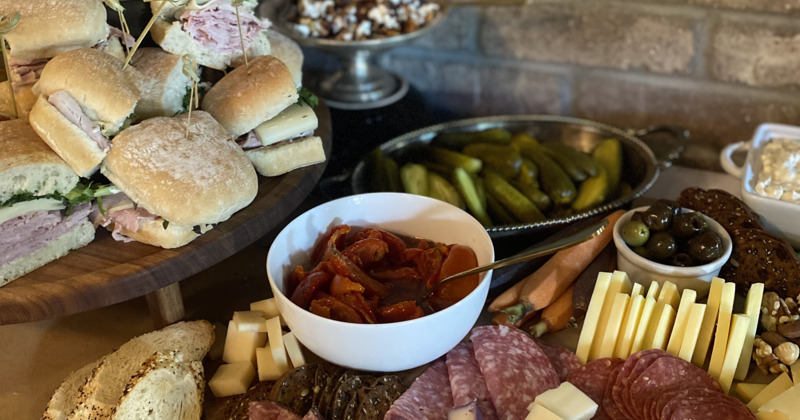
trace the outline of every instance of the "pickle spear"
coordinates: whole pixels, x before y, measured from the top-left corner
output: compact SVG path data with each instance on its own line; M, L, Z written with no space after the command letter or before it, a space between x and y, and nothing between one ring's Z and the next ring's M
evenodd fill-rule
M429 195L429 189L428 172L424 165L413 163L407 163L400 168L400 175L403 187L405 192L418 195L427 196Z
M482 160L487 165L493 168L501 175L507 179L512 179L518 175L523 161L522 157L518 151L506 145L500 145L480 142L470 144L462 149L462 153Z
M495 171L488 169L483 171L483 177L488 195L492 196L498 201L516 218L525 223L533 223L544 220L544 216L532 202L523 194L504 179Z
M623 154L621 145L618 139L614 138L610 138L601 141L594 149L592 153L593 157L605 168L607 174L608 184L608 192L609 196L617 195L621 178Z
M461 150L470 143L481 142L497 144L509 144L511 140L511 133L507 130L499 128L494 128L475 132L451 132L439 133L431 142L431 146L443 147L455 150Z
M470 212L480 223L486 227L492 227L492 222L488 215L486 208L485 201L481 200L479 193L471 175L463 168L458 167L453 171L452 178L453 184L459 192L464 200Z
M435 160L439 163L455 167L460 167L470 173L479 173L483 166L482 160L464 154L462 153L438 147L431 147L430 150Z
M544 192L548 194L555 205L568 205L573 201L577 193L577 189L571 179L564 171L561 166L551 159L542 149L541 145L534 139L526 134L517 134L512 140L511 146L518 150L523 156L532 160L537 166L539 170L539 181Z
M572 209L580 212L587 210L603 203L607 197L608 187L608 177L604 168L601 166L597 175L589 178L580 184L576 198L571 204Z
M463 209L465 208L465 204L461 196L454 186L448 181L437 173L432 172L428 172L429 189L429 196L446 202L455 206Z

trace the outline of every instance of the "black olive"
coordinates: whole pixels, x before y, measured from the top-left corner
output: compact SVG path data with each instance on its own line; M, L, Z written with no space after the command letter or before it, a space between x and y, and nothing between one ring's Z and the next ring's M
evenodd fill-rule
M630 221L644 221L644 212L642 211L635 211L632 215L630 219Z
M660 199L651 205L657 207L662 207L666 208L670 210L673 216L677 215L681 213L681 205L677 201L665 199Z
M708 224L703 215L698 212L693 212L689 213L681 213L674 217L672 228L672 233L677 238L689 238L703 232L707 228Z
M689 267L695 265L693 259L686 253L677 253L671 258L670 265L681 267Z
M677 245L674 237L670 234L666 232L658 232L651 235L650 239L645 246L649 255L656 260L663 261L669 260L677 251Z
M673 215L673 211L670 207L653 205L646 210L643 215L643 222L647 225L651 232L660 232L665 230L670 227Z
M702 263L708 263L722 256L723 251L722 240L719 234L709 229L693 238L688 241L688 254L695 260Z
M633 247L632 250L637 254L642 257L646 259L651 259L650 255L649 255L645 246L640 246L636 247Z

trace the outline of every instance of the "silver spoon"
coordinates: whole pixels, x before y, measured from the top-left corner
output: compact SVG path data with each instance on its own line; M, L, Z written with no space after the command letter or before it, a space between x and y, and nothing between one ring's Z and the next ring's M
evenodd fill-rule
M541 245L534 248L500 260L446 277L427 289L418 301L425 301L441 286L453 280L495 269L554 253L577 244L581 243L598 235L605 229L608 224L608 220L604 219L596 223L573 234L550 243Z

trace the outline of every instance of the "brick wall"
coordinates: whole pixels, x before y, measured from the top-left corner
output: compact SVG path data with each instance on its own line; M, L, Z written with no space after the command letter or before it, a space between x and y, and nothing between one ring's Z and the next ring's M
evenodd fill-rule
M379 58L380 65L402 75L433 104L463 117L507 113L539 113L572 115L626 127L642 127L653 124L674 124L690 129L697 153L686 153L688 159L704 156L714 159L722 145L748 139L760 122L800 123L800 0L535 0L532 5L515 7L452 8L446 21L410 46L395 49Z

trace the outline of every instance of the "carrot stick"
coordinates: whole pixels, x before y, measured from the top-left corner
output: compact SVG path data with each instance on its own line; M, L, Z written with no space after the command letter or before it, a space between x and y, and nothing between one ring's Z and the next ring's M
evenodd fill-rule
M573 293L575 288L575 284L573 284L551 304L542 310L541 316L541 320L532 326L530 330L532 336L539 337L548 332L552 332L559 331L567 327L570 323L574 323L574 319Z
M489 312L496 312L512 305L518 302L520 298L520 293L524 285L524 279L519 281L499 295L493 300L487 308Z
M537 270L522 280L523 285L518 303L501 310L508 314L510 322L515 323L528 313L542 309L554 302L575 280L581 273L611 241L614 224L625 211L619 210L607 216L609 224L598 236L558 252Z

